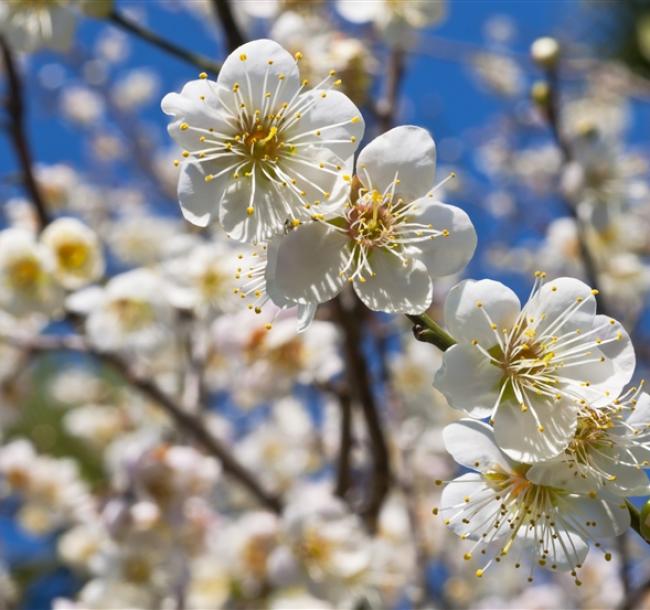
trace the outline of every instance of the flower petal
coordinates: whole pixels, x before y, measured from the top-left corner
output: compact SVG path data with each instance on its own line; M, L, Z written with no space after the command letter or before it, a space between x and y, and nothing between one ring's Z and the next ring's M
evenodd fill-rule
M473 417L482 418L491 415L499 395L499 383L502 376L501 370L495 366L473 346L458 344L446 350L443 356L442 365L435 375L434 387L443 393L452 407L463 410Z
M238 83L244 102L251 108L264 108L266 100L265 95L269 91L274 97L277 87L276 108L285 102L290 102L300 87L300 81L299 72L296 60L279 44L269 39L259 39L240 46L227 57L219 73L218 82L230 91Z
M443 430L443 438L446 449L460 465L483 472L494 470L495 465L506 472L512 471L513 466L511 461L500 451L494 439L493 429L484 422L467 419L449 424Z
M488 349L499 343L494 331L490 326L490 321L497 325L496 332L504 328L510 329L514 323L520 311L520 303L518 297L510 288L496 281L486 279L481 281L467 280L455 285L449 292L445 302L444 311L445 324L453 337L460 341L470 342L476 340L484 347Z
M436 153L434 141L428 131L419 127L407 125L394 128L375 138L359 154L356 173L363 184L382 193L390 191L395 179L400 179L395 191L396 198L401 198L407 203L426 195L434 185L436 161Z
M431 280L425 266L415 259L410 259L406 267L396 256L380 248L370 253L369 261L374 275L365 277L365 282L355 281L354 286L356 293L366 306L372 310L393 313L418 314L423 312L430 306L433 296L433 288Z
M477 243L477 236L473 225L468 215L462 209L436 201L428 197L417 200L417 213L412 216L409 221L431 226L433 229L449 231L447 238L442 236L413 244L409 244L409 248L420 252L419 257L427 267L431 276L435 278L459 272L467 265L474 253Z
M273 301L281 302L286 299L300 304L321 303L329 300L340 292L345 282L340 273L349 254L346 237L324 223L312 222L301 226L284 236L275 237L268 245L266 274L267 292Z
M342 159L348 159L357 149L363 137L365 124L359 109L345 94L336 90L315 89L300 95L299 104L307 106L299 120L284 132L286 146L294 144L304 146L308 143L312 143L317 146L324 145Z
M509 402L502 403L496 413L494 423L495 437L498 445L511 459L524 463L534 463L552 458L560 454L568 445L575 433L577 422L577 406L567 401L556 402L544 401L535 401L531 397L529 409L523 413L519 405Z
M591 330L596 312L596 301L591 288L583 282L574 278L561 277L544 284L531 298L525 307L527 317L534 319L538 336L553 325L552 334L558 335L577 330L584 332ZM561 326L556 326L556 322L562 315L565 319ZM574 310L569 316L563 316L570 309Z
M208 165L192 160L188 160L183 163L180 169L178 187L178 198L183 215L188 222L201 227L208 226L214 214L218 212L219 206L219 192L215 187L214 182L206 182L206 175L210 173Z

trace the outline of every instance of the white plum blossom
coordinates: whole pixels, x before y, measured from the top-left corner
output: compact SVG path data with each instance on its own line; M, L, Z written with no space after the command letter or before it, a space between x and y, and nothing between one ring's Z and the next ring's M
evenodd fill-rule
M12 47L19 51L32 52L44 47L59 51L65 51L70 47L75 29L75 16L71 9L69 0L5 0L0 5L0 32Z
M53 255L45 245L36 241L32 233L18 228L11 228L0 232L0 307L17 318L36 313L52 316L60 312L64 297L62 287L54 280L55 262Z
M476 234L470 219L462 209L436 201L434 183L436 158L434 141L426 130L412 125L393 128L370 143L360 152L350 200L338 216L328 217L315 213L311 221L298 226L285 235L274 238L269 244L266 284L270 298L280 306L287 300L304 305L326 302L336 296L346 284L351 283L360 299L372 310L418 314L430 307L433 296L433 279L460 271L470 259L476 246Z
M183 214L188 221L203 227L215 219L233 239L245 242L262 241L284 230L285 224L309 218L315 209L326 213L342 205L349 189L342 176L351 171L352 157L363 135L364 122L358 109L346 96L335 88L340 84L333 70L310 90L307 82L300 80L298 61L279 45L271 40L257 40L239 47L224 62L217 81L210 81L205 74L198 80L187 83L180 94L170 93L161 101L164 112L174 118L168 129L170 134L184 150L178 186L178 195Z
M650 395L642 391L644 383L632 388L606 406L597 409L583 408L579 413L576 432L565 452L556 460L567 465L576 477L590 481L595 488L603 488L613 494L624 496L641 496L650 494L650 482L645 470L650 464Z
M614 400L631 378L635 364L634 350L628 335L620 323L609 317L596 314L595 293L583 282L570 278L560 278L543 283L544 273L538 273L530 298L523 308L514 292L502 284L491 280L466 280L453 287L445 301L444 318L449 331L458 342L445 352L442 367L436 374L435 385L446 397L450 405L478 418L490 417L493 422L498 446L514 460L530 463L555 457L567 447L576 430L579 408L588 405L597 410Z
M77 289L100 278L104 271L104 261L99 240L95 232L80 221L74 218L60 218L55 220L46 227L42 233L41 238L42 243L50 249L54 257L55 262L54 275L58 282L67 289Z
M284 511L281 524L281 538L286 546L279 546L271 556L272 573L276 582L281 583L293 572L293 578L307 586L311 592L340 603L362 585L370 568L371 556L370 539L366 536L359 516L347 510L343 502L329 493L323 484L307 484L295 490Z
M445 14L445 0L410 0L406 1L384 0L336 0L335 6L338 12L347 20L353 23L363 23L372 22L389 44L400 47L408 46L413 37L413 30L420 30L426 27L437 23L442 20Z
M94 346L103 351L132 350L145 353L151 353L163 347L171 341L175 312L169 300L169 288L158 274L148 269L140 268L113 277L104 288L95 287L87 288L70 296L67 305L70 310L87 315L86 322L86 332L90 341Z
M469 561L478 548L488 561L475 572L480 577L490 565L508 555L513 556L517 568L527 557L553 570L568 571L580 582L577 572L587 555L590 543L600 546L601 542L619 535L629 527L630 518L626 505L614 496L598 494L582 481L576 480L568 470L551 461L530 466L514 462L502 451L495 441L492 429L485 423L473 420L463 420L447 425L443 433L445 446L459 464L474 471L460 476L447 484L441 496L439 508L434 509L459 537L475 542L464 556Z

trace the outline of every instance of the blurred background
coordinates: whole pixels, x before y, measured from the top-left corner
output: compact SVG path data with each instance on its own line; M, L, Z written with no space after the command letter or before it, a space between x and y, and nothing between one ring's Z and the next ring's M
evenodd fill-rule
M118 0L97 18L79 13L66 50L12 51L24 102L24 135L30 146L33 176L49 214L79 217L100 237L106 270L104 280L138 267L152 270L190 300L167 321L167 340L157 352L124 356L136 383L122 365L56 346L0 344L0 608L434 608L641 608L650 576L649 547L632 531L607 560L597 551L590 556L579 588L565 575L520 570L498 565L488 579L477 580L458 540L431 514L439 493L435 480L452 478L455 468L441 446L440 427L459 416L430 385L441 357L434 347L414 340L408 320L360 311L349 301L323 307L309 332L296 338L294 319L282 312L267 335L264 327L274 312L253 315L233 294L231 259L241 254L215 228L200 232L182 219L176 197L178 148L168 135L159 100L205 71L183 49L219 65L230 51L216 2L209 0ZM443 200L467 210L478 232L479 247L464 276L502 280L525 299L536 271L579 277L599 287L603 305L626 325L636 345L641 379L650 361L650 204L648 143L650 134L650 1L448 1L429 20L386 24L386 17L355 23L331 1L230 2L231 16L245 38L271 37L305 58L301 66L314 80L334 67L367 120L366 141L392 125L415 124L428 128L437 142L438 178L456 174L445 186ZM13 143L12 84L4 63L0 150L0 198L3 227L34 229L34 208ZM52 316L45 323L2 318L0 328L53 337L84 332L81 318ZM313 503L327 542L299 539L275 499L299 507ZM551 69L530 58L531 43L544 35L560 41L560 58ZM441 321L440 305L457 276L437 282L432 316ZM146 381L153 379L191 420L170 412ZM349 512L323 498L334 490ZM203 430L223 444L207 450ZM160 39L179 46L181 53L160 48ZM223 464L224 452L238 463Z

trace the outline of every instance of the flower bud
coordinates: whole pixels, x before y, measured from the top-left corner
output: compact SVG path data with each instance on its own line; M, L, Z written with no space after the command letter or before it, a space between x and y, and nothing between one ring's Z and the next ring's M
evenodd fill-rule
M531 46L531 56L537 65L543 68L550 68L555 66L559 57L560 49L559 43L555 38L549 37L542 37L535 40Z
M534 103L538 106L544 108L548 106L550 99L550 89L548 84L544 81L538 81L532 84L531 91L531 97Z

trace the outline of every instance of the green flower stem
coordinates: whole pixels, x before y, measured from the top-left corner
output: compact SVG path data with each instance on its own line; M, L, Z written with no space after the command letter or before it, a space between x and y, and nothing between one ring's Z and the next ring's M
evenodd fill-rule
M179 46L161 37L157 34L143 27L120 13L113 11L108 18L114 25L138 37L172 55L212 75L217 75L221 67L219 64Z
M415 338L420 341L430 343L438 347L441 351L445 351L450 347L456 343L456 340L450 335L436 322L427 313L418 315L406 315L414 324L413 330Z

